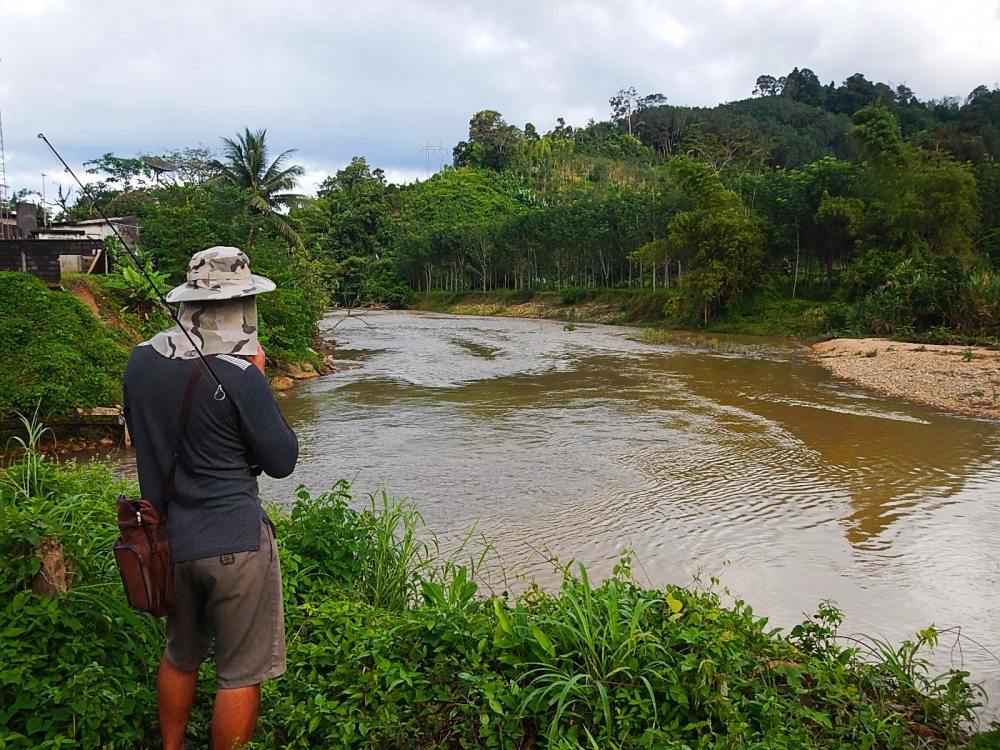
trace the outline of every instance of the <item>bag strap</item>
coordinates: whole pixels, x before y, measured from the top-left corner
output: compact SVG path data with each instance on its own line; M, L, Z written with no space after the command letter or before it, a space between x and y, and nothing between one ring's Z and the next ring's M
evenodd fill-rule
M179 419L179 432L170 470L164 481L162 501L165 507L174 490L174 484L177 465L180 457L182 442L186 432L187 424L197 385L205 366L204 359L199 359L188 380L182 403Z

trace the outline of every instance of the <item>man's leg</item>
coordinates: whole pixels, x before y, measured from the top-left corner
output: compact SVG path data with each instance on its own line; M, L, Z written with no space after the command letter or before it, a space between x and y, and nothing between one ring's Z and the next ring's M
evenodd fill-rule
M157 705L164 750L182 750L184 738L195 695L197 679L197 670L189 671L181 670L173 665L164 653L160 665L157 682Z
M216 583L206 604L216 636L214 653L218 677L212 724L213 750L231 750L250 741L257 721L260 701L260 683L284 673L286 665L280 565L270 523L261 523L259 549L218 558L214 574Z
M260 689L259 684L244 687L218 690L215 701L212 719L212 750L232 750L250 742L257 721L260 699Z

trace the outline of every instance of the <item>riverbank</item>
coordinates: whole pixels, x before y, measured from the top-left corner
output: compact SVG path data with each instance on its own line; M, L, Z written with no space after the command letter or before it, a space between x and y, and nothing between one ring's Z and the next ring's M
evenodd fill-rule
M663 308L669 298L667 291L637 290L612 290L569 289L559 292L538 292L511 290L493 290L489 292L433 292L416 294L409 309L453 314L547 319L610 324L652 323L663 320Z
M691 328L677 317L676 290L656 289L568 289L556 292L497 289L487 292L428 292L416 294L409 309L456 314L549 319L573 322L652 326L674 329ZM801 340L819 340L829 329L843 324L844 306L837 302L782 298L759 294L728 314L697 330L706 332L793 338Z
M106 328L115 339L128 349L159 331L171 327L173 323L164 311L154 304L150 304L144 311L139 312L124 304L125 300L115 295L115 290L101 284L96 277L83 275L70 275L63 286L86 306L100 325ZM332 357L336 349L335 345L318 335L313 338L312 345L296 355L290 355L285 352L269 352L267 377L276 391L288 391L296 381L307 380L337 370Z
M154 304L136 304L124 290L116 288L108 278L69 274L63 281L64 291L52 290L34 276L18 272L0 272L0 443L10 434L20 433L17 414L43 414L66 449L93 448L93 443L108 440L121 444L124 426L120 416L122 378L131 348L157 331L171 326L170 318ZM332 345L317 338L309 348L307 340L288 349L293 340L285 330L279 330L286 349L268 340L269 376L277 389L289 389L296 381L307 379L335 370Z
M915 344L876 338L836 339L815 344L812 348L817 362L837 376L879 393L970 416L1000 420L1000 351L983 348L948 345Z
M707 750L740 747L865 747L885 749L992 747L990 735L971 735L967 726L983 696L960 671L933 678L922 667L918 655L938 637L929 629L899 647L864 638L841 641L835 633L843 615L829 604L789 633L774 629L744 604L725 605L714 591L696 587L642 588L630 575L631 560L624 556L608 581L592 583L583 567L566 567L562 585L552 593L534 587L521 597L480 595L475 582L477 564L461 565L467 554L436 558L417 534L419 519L412 508L378 495L359 513L347 483L317 498L301 492L289 510L271 509L278 531L286 599L288 674L265 684L257 739L263 747L512 747L609 748L696 746ZM163 624L126 607L111 553L115 493L135 491L101 464L58 466L35 456L3 468L0 497L0 660L5 666L0 686L0 744L13 750L64 746L152 748L155 743L155 676ZM54 589L38 584L42 550L50 563L58 557L69 567ZM203 695L192 718L190 740L204 745L210 710ZM200 677L209 686L214 675L207 664Z

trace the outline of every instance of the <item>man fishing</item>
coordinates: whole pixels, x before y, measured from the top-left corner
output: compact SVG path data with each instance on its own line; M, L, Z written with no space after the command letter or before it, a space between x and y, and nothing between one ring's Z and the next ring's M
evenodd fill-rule
M166 622L166 643L157 680L158 711L164 750L181 750L194 699L199 665L213 652L218 682L211 724L212 748L227 750L250 742L257 719L261 682L285 672L285 642L280 571L273 526L260 505L257 476L262 471L275 478L290 475L298 457L297 438L281 416L264 376L265 354L258 341L256 295L272 291L276 285L268 279L251 274L248 257L236 247L214 247L194 254L188 266L187 281L167 294L167 302L179 303L178 324L134 348L123 380L125 416L135 449L141 493L165 516L174 567L175 605Z

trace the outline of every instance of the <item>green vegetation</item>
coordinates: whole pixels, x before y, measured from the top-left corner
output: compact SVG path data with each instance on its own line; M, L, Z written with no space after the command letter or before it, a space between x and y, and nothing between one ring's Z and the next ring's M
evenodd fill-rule
M259 298L260 337L271 362L280 365L317 359L310 348L316 336L316 324L327 302L318 265L307 255L286 216L275 211L298 197L281 191L292 186L301 168L283 165L287 151L268 165L264 132L249 133L227 142L227 162L209 161L208 155L194 149L173 154L181 163L184 183L141 187L139 181L148 168L142 161L106 155L92 163L90 172L102 178L96 185L96 195L109 215L133 215L143 230L137 254L152 283L136 270L131 259L113 242L106 243L115 260L113 273L106 276L69 276L63 285L93 306L98 318L72 294L51 291L33 277L19 273L0 273L0 418L38 407L43 414L61 414L75 407L107 406L121 402L121 380L131 347L173 323L157 304L154 285L161 293L184 280L188 259L194 252L216 245L239 246L249 255L254 272L274 279L278 290ZM66 209L67 216L91 216L88 201Z
M822 84L813 70L796 68L785 76L760 75L751 98L704 109L671 105L662 94L641 95L627 88L610 97L610 119L575 128L561 118L544 134L529 122L520 128L488 108L471 117L467 138L453 148L454 164L424 181L397 187L360 155L323 182L314 199L291 193L302 167L288 163L289 150L271 161L263 129L223 139L222 160L206 149L181 149L157 157L176 166L173 186L149 185L149 164L109 153L88 163L99 201L112 213L135 215L143 229L143 248L166 282L177 282L186 255L211 244L231 244L247 249L258 271L280 275L281 294L265 301L262 316L278 357L306 357L312 323L322 304L408 306L416 293L491 291L576 293L576 289L666 291L663 309L642 318L677 326L821 336L824 326L842 333L932 340L996 341L1000 334L1000 89L978 86L965 98L922 101L911 90L852 75L840 84ZM804 297L816 319L800 325L791 314ZM88 214L83 202L64 208L69 217ZM769 319L754 323L747 311L762 311Z
M286 160L295 150L287 150L278 155L272 162L268 163L269 151L266 141L266 130L251 131L248 127L234 138L223 138L225 161L213 160L208 166L218 173L215 181L237 188L246 196L253 211L268 218L279 227L283 234L297 244L301 245L301 240L285 216L278 209L294 206L304 197L287 191L294 190L298 179L306 171L299 165L285 166Z
M41 281L30 275L17 272L0 272L0 416L9 415L15 411L30 412L40 405L43 412L63 412L75 407L88 407L121 403L121 377L129 353L108 329L98 322L84 304L71 294L52 292Z
M13 413L38 411L45 415L63 414L74 409L120 404L122 377L132 346L173 324L165 312L151 300L145 280L133 284L119 273L107 277L72 275L63 280L67 291L50 290L34 276L18 272L0 272L0 418L11 417ZM297 264L286 245L260 243L255 254L266 274L285 286L260 299L261 339L272 361L280 363L308 361L316 357L308 350L315 337L315 325L324 305L320 287L303 281L311 268L304 259ZM81 299L93 305L93 312Z
M727 313L706 326L706 330L713 332L779 337L792 337L804 340L813 340L841 334L847 323L848 308L844 303L835 301L818 301L801 298L791 299L764 293L759 293L742 301Z
M611 119L576 128L561 120L545 134L508 124L496 111L484 110L471 118L468 139L454 147L455 165L425 181L397 187L359 156L323 182L315 199L290 193L303 169L289 162L290 150L270 159L265 131L246 131L225 141L221 160L206 149L181 149L161 156L177 168L172 182L150 184L147 162L107 154L88 163L97 200L109 214L132 215L143 229L139 248L144 266L161 290L182 280L188 256L213 244L243 247L257 272L275 278L279 290L260 299L262 343L277 364L311 359L317 320L326 304L409 306L498 313L519 304L518 314L804 337L872 334L919 341L997 344L1000 337L1000 91L979 87L964 101L920 102L911 91L852 76L840 86L822 86L811 70L797 69L784 78L760 77L754 98L709 109L668 106L663 97L622 90L611 99ZM122 354L106 338L126 348L166 319L154 311L152 287L120 255L116 270L91 297L116 301L111 329L90 323L80 308L34 289L31 317L21 305L0 329L0 351L10 354L4 365L0 413L41 403L44 412L116 401ZM36 317L42 303L59 311L50 336L21 336L28 317L40 332L49 328ZM87 344L86 351L60 354L57 331ZM63 208L68 218L94 215L87 200Z
M285 582L289 672L264 686L259 747L734 748L868 748L877 749L990 747L990 734L971 738L966 729L983 697L961 671L931 677L922 653L938 639L932 628L898 646L872 639L840 639L835 632L843 617L831 603L821 604L817 615L787 633L771 628L742 602L724 606L711 590L672 586L652 591L634 583L627 556L604 583L591 582L582 566L567 565L558 591L531 588L522 596L478 596L474 578L482 559L438 558L412 509L378 494L359 513L345 482L317 498L300 491L294 506L275 515ZM113 562L114 496L127 488L103 463L58 466L39 455L29 440L27 453L0 471L0 744L8 748L155 748L155 673L162 643L162 623L127 608ZM52 599L32 592L42 549L60 549L71 572L70 590ZM212 667L206 664L190 736L205 744Z
M708 109L667 106L662 95L623 90L611 98L611 120L574 128L561 120L543 135L530 123L521 128L506 122L498 111L484 110L471 117L468 138L454 148L454 165L425 181L397 188L360 157L327 181L317 198L292 211L306 245L328 273L327 287L338 304L407 304L412 292L562 291L569 289L667 289L670 299L661 317L672 325L752 328L799 335L803 326L780 330L747 322L745 312L762 298L829 302L833 327L848 333L990 341L1000 337L1000 168L1000 90L977 87L966 100L920 101L904 86L893 88L854 74L840 86L821 84L812 70L796 69L784 77L761 76L753 98Z

